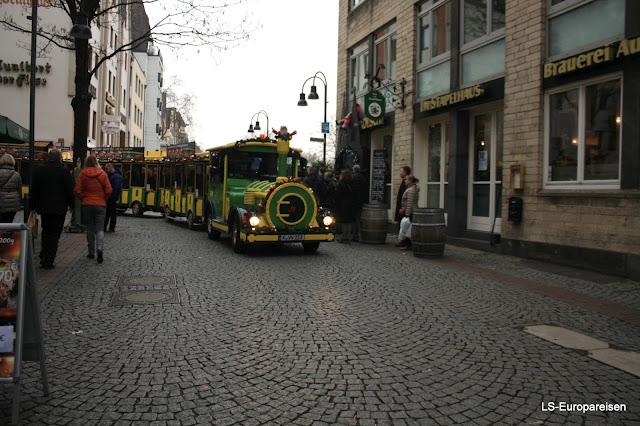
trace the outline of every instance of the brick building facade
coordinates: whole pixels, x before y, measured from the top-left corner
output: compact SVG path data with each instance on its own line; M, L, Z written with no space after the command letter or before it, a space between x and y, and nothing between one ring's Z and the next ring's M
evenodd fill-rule
M337 160L340 168L357 161L371 174L370 202L388 206L388 218L393 219L401 166L410 165L421 183L419 207L444 208L447 217L447 242L590 268L640 278L640 97L640 24L631 17L640 15L640 3L629 0L554 0L542 1L432 0L422 1L340 0L337 115L357 117L340 132Z

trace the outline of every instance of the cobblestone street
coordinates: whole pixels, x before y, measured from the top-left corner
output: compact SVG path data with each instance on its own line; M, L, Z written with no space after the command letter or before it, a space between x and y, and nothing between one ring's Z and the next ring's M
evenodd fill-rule
M616 349L640 352L640 282L447 245L443 259L421 259L393 247L394 235L389 235L386 245L322 243L317 253L306 254L300 245L258 248L245 255L234 254L227 238L211 242L205 233L147 215L143 218L119 216L117 232L105 235L105 263L87 259L85 234L63 234L55 270L36 269L51 395L43 396L38 363L23 362L21 424L177 424L251 425L256 424L345 425L460 424L636 424L640 421L640 377L591 359L585 351L568 349L524 332L525 326L556 325L603 340ZM550 403L626 405L626 412L571 412L549 409ZM12 385L1 386L0 423L10 424Z

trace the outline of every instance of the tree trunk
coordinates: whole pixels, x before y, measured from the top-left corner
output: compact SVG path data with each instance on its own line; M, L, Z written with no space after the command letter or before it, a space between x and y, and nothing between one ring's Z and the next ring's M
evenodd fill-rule
M88 44L88 40L82 39L75 39L75 47L76 71L75 78L75 96L71 102L74 113L74 135L73 152L74 164L77 164L79 159L83 166L87 153L88 126L91 97L89 93L90 77L88 70L89 53Z

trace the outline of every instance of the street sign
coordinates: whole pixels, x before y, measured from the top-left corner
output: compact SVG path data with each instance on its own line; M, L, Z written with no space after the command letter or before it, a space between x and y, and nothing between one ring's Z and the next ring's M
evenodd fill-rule
M324 138L311 137L310 140L312 142L324 142Z
M321 125L321 130L323 134L327 134L330 133L330 127L329 122L323 122Z
M102 115L102 121L105 122L120 122L120 117L115 115L111 115L106 114Z

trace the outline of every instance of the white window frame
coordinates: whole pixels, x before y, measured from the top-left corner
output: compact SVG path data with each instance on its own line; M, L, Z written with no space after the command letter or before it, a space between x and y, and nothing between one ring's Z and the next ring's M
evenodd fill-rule
M623 74L619 72L554 88L545 92L544 97L544 139L543 162L543 189L550 189L620 189L622 146L623 137L621 128L618 142L619 149L618 164L619 168L618 179L604 180L584 180L584 173L585 162L584 155L586 140L585 130L586 104L586 87L611 80L620 79L621 84L620 91L620 122L622 122L624 85ZM550 95L566 91L578 88L579 92L578 135L577 168L577 181L550 181L548 174L550 165L549 158L550 142L549 138L550 126Z
M434 26L432 16L433 11L448 3L452 8L450 0L434 1L430 6L427 6L428 2L423 3L419 8L416 23L417 40L416 47L416 71L415 75L416 83L416 91L418 90L419 74L430 69L448 62L450 63L451 55L451 39L449 39L449 45L447 51L439 55L435 56L431 56L432 47L430 47L430 59L425 61L420 62L422 41L422 26L421 21L425 16L429 16L430 45L432 46L433 42L433 36L431 32ZM450 80L447 84L448 89L426 95L424 98L432 97L442 93L449 93L451 86Z
M391 67L391 60L390 55L393 49L393 43L397 41L397 25L395 22L380 30L380 31L384 29L387 33L374 41L374 54L373 63L376 64L373 71L375 74L378 62L377 57L378 51L377 47L381 44L385 43L385 57L382 62L385 66L385 77L384 81L387 83L392 83L395 79L395 73L397 65L397 55L394 62L396 62L396 67ZM392 76L388 74L392 72Z
M577 9L597 0L565 0L563 3L552 6L552 0L547 0L547 15L546 20L547 34L545 44L546 42L546 54L549 61L553 61L562 58L583 52L592 48L597 47L620 40L624 37L624 33L619 36L605 39L565 52L560 53L553 56L549 54L551 50L550 42L551 44L550 29L550 21L564 14L569 13Z
M505 29L506 25L499 29L494 31L491 30L491 26L493 21L493 13L492 2L491 0L487 0L487 34L467 43L464 42L464 32L465 28L464 15L465 10L464 0L461 0L460 5L460 19L461 23L460 28L460 36L461 44L460 55L461 55L477 48L482 47L500 39L505 37Z
M423 9L424 4L420 7L417 19L417 32L418 38L416 49L417 67L417 71L422 71L431 67L437 65L450 59L451 45L451 39L449 39L449 47L446 52L436 56L431 56L429 60L420 62L420 55L422 43L422 27L421 22L424 17L428 15L433 16L432 12L447 3L451 3L451 0L442 0L436 2L429 7ZM430 32L433 28L433 19L430 19ZM433 38L432 34L430 33L430 42L432 45Z
M356 73L360 66L360 61L366 58L365 71L365 75L368 71L369 67L369 62L371 59L368 42L365 40L352 49L351 50L351 54L349 60L349 98L352 102L354 90L352 75L354 71L353 62L355 58L356 61ZM363 87L355 87L355 97L360 100L360 102L369 89L368 84L363 74L363 80L361 86Z
M367 0L350 0L350 7L352 11Z

